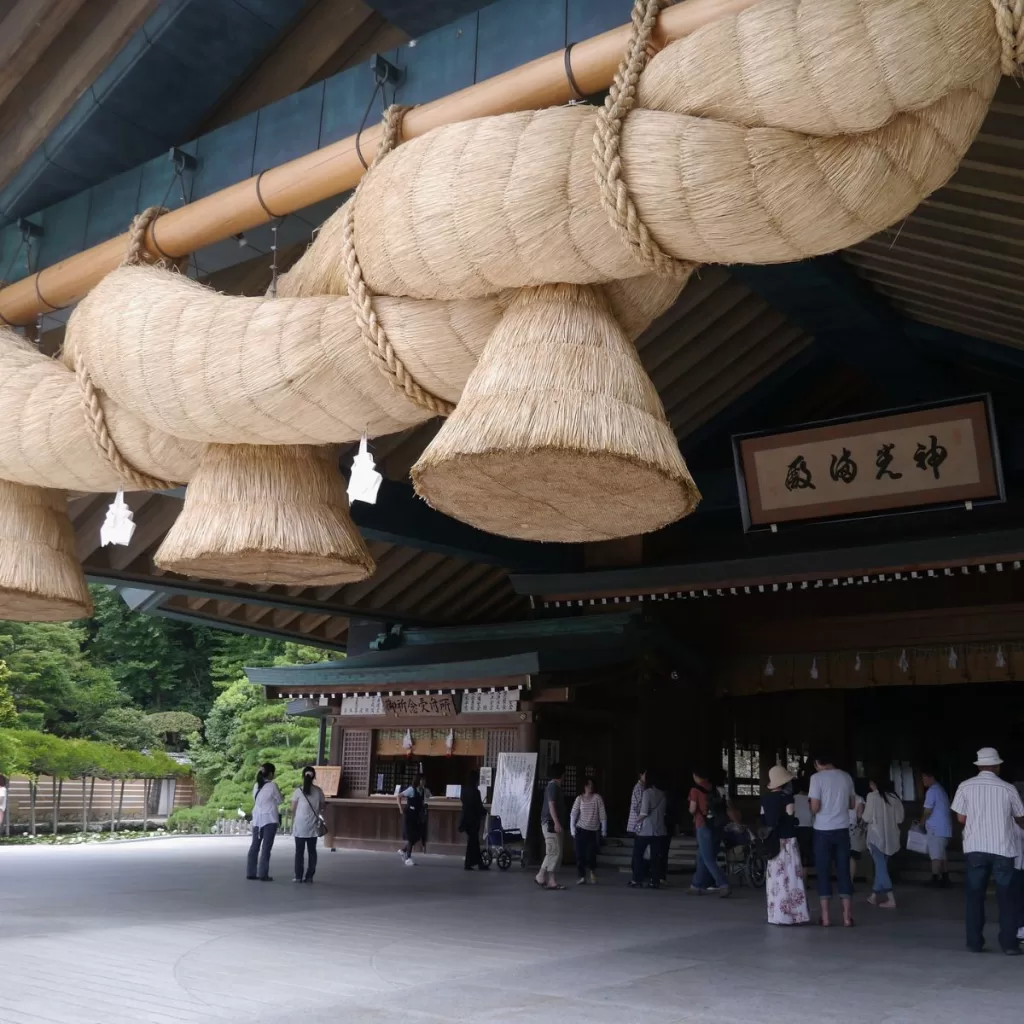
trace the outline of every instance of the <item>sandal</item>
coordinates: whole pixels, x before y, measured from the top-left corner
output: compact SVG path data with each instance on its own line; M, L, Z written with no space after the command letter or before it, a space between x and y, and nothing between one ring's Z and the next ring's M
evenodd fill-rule
M541 886L550 891L562 891L566 890L566 886L560 884L556 884L552 886Z

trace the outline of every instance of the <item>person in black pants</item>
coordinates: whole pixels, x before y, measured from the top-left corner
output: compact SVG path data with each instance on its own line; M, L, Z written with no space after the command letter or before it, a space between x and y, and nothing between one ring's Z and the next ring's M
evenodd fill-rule
M305 766L303 770L302 785L294 790L291 802L293 818L293 836L295 843L295 854L293 883L312 883L317 865L317 844L325 806L325 797L320 787L314 784L315 770L314 766Z
M480 833L485 815L485 811L479 788L479 770L474 770L470 773L468 784L462 787L461 797L462 809L459 830L466 834L467 841L464 865L465 870L471 870L475 867L483 871L486 867L481 858Z

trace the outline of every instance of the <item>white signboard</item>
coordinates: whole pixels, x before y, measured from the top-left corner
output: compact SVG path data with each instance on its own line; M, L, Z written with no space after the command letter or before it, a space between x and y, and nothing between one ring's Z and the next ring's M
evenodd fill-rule
M528 826L537 766L537 753L499 753L496 776L491 805L491 814L500 817L504 829L519 829L525 837Z
M342 696L340 715L345 716L361 716L384 715L384 710L380 693L369 695L346 695Z
M520 697L521 689L474 692L464 692L462 699L462 714L513 712L517 710Z

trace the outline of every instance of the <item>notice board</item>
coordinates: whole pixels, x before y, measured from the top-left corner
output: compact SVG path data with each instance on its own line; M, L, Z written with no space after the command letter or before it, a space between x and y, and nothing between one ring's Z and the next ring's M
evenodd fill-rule
M527 833L537 768L537 752L531 753L499 753L490 813L501 818L503 829L519 829L525 837Z

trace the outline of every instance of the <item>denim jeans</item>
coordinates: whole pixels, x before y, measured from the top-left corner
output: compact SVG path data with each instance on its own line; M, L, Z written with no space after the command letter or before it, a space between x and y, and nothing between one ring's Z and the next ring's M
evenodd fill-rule
M985 906L988 885L991 878L995 882L999 911L999 945L1004 950L1018 948L1017 931L1017 901L1015 897L1013 880L1014 870L1014 858L979 852L966 853L967 866L966 887L966 942L969 949L980 950L984 944Z
M251 844L248 852L247 867L247 878L267 878L269 874L269 865L272 848L278 827L277 822L259 827L253 826Z
M574 839L574 846L578 878L585 878L588 871L595 871L600 834L598 831L577 827Z
M665 836L637 836L634 840L632 859L632 881L637 884L641 884L648 875L652 885L657 886L664 879L669 837ZM649 847L650 852L649 861L644 855Z
M318 861L317 848L317 837L294 837L295 847L295 857L293 878L300 880L309 881L313 879ZM304 872L304 855L308 851L308 863Z
M850 872L850 837L848 828L832 830L814 830L814 856L819 896L824 899L829 898L833 895L832 884L832 859L835 858L839 893L841 898L852 898L853 888Z
M713 885L722 888L728 888L730 883L718 864L717 857L721 844L722 836L721 831L713 826L704 825L696 829L696 834L698 846L697 867L691 884L694 888L705 889Z
M886 894L892 891L893 887L888 868L888 856L873 843L868 846L874 863L875 873L873 891L878 894Z
M1018 930L1024 929L1024 870L1014 870L1014 881L1016 890L1017 912L1017 924Z

